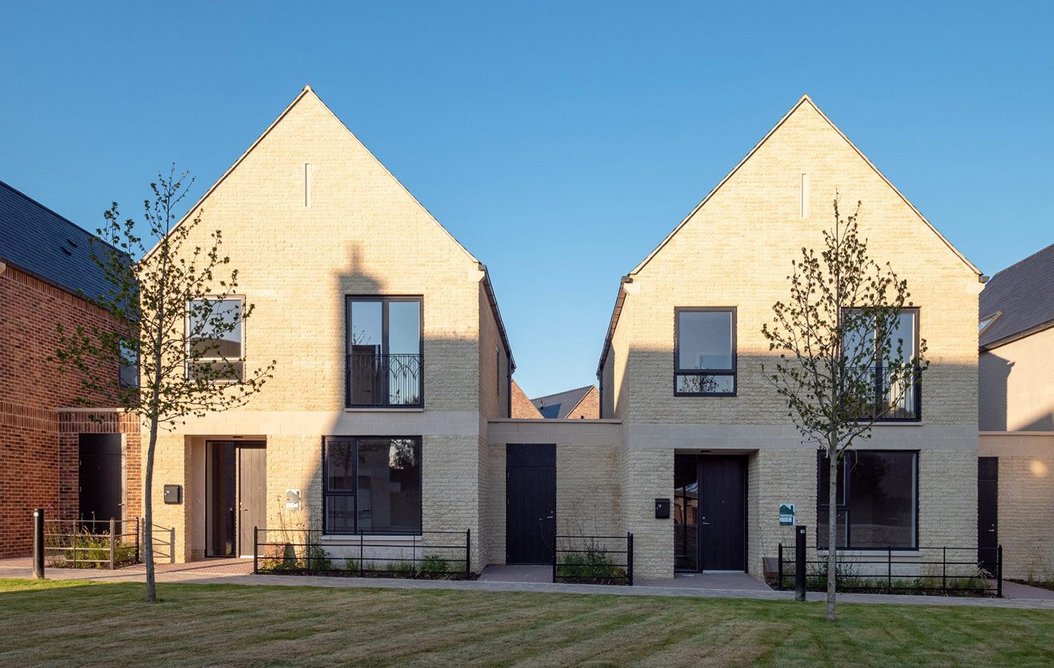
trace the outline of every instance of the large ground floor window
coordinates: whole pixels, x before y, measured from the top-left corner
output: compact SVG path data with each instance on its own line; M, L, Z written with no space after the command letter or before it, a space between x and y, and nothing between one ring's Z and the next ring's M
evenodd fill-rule
M420 534L422 527L421 458L421 439L417 437L325 437L323 441L323 530L328 534Z
M839 548L858 549L913 549L917 547L918 505L918 451L854 451L845 454L838 470L837 490L837 539ZM829 510L828 499L829 467L826 455L822 452L818 455L817 524L817 546L822 549L827 547Z

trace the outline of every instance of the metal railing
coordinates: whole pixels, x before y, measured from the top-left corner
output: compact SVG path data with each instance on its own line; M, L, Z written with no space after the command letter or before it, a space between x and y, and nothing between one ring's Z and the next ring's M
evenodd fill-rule
M922 547L909 551L891 548L866 550L866 554L839 554L837 561L836 584L838 590L846 592L972 594L1002 597L1002 576L1003 556L1002 545L994 548L960 547ZM826 555L808 548L806 561L806 586L809 591L826 591L827 567ZM780 543L776 579L777 590L793 588L795 571L795 548ZM981 558L994 564L994 572L986 571L981 564Z
M109 570L140 562L139 520L120 521L112 518L108 520L64 520L60 519L44 520L44 560L49 567L64 568L105 568Z
M432 579L471 579L471 531L424 531L417 535L323 535L321 530L254 528L253 573L377 577L398 577Z
M844 397L845 403L844 408L864 417L875 415L882 421L918 421L921 416L921 381L919 365L915 364L913 368L902 368L896 373L885 366L874 366L861 369L867 375L868 391L858 397Z
M612 584L633 585L633 533L623 535L609 536L573 535L555 535L552 558L553 582L592 584Z
M423 389L422 356L418 354L382 354L370 352L358 352L347 355L346 363L346 401L348 407L369 407L376 406L399 407L418 407L422 405Z

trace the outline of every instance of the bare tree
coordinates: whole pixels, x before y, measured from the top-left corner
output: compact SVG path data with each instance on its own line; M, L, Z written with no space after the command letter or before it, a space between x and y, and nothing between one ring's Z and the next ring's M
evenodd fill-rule
M202 416L242 405L272 377L276 362L251 370L246 368L240 345L240 333L254 306L236 298L238 270L230 267L230 258L221 254L221 231L212 231L207 249L195 244L192 234L201 223L200 209L178 226L177 212L192 183L185 172L177 174L174 166L167 175L159 174L157 182L150 184L152 196L144 202L145 236L139 236L137 222L130 218L122 221L116 201L104 214L105 224L96 232L105 243L93 242L92 256L113 288L92 301L122 327L78 326L71 331L59 326L59 347L54 357L62 365L79 371L86 397L110 396L119 407L137 412L148 434L143 483L143 550L146 569L146 601L157 601L153 549L152 483L158 430L175 428L189 416ZM90 372L102 365L136 367L138 376L115 387L111 379Z
M866 239L861 239L857 222L861 206L859 201L855 212L843 219L837 194L834 200L834 230L823 232L824 248L820 253L803 247L800 259L792 262L789 301L773 304L773 323L763 325L762 332L779 359L772 368L766 368L767 377L787 404L789 414L806 444L815 446L825 455L829 473L827 539L827 620L834 621L836 614L838 468L847 450L858 440L869 438L876 421L891 416L913 415L921 373L927 368L925 340L920 340L916 349L913 331L908 342L900 327L905 309L911 305L907 282L899 278L888 263L882 266L869 256Z

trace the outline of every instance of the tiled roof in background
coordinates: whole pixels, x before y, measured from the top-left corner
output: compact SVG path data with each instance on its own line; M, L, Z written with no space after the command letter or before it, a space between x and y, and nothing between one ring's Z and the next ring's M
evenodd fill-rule
M988 281L980 295L980 319L986 319L998 314L980 333L980 343L983 348L1031 331L1054 325L1054 243L1032 255L997 273Z
M104 272L91 258L91 242L102 243L94 235L0 180L0 259L26 272L75 294L82 294L92 298L105 294L111 287Z

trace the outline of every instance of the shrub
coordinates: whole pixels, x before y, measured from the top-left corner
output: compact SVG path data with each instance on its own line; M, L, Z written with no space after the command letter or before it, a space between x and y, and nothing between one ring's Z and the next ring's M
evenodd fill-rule
M584 551L571 553L564 558L558 566L556 575L558 579L590 583L611 583L624 580L626 576L625 570L612 562L602 550L591 541Z

